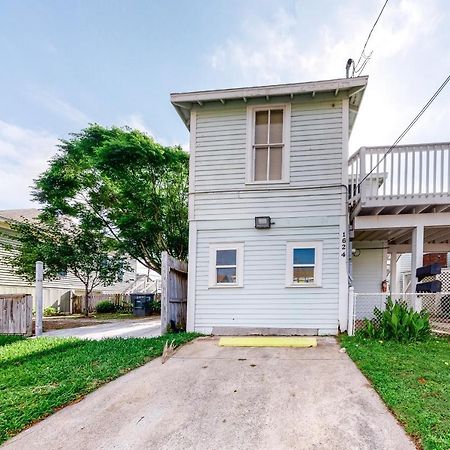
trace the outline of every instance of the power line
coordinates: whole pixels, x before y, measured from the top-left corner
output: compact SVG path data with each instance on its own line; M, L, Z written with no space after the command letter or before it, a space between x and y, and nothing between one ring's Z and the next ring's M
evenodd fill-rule
M450 74L447 77L438 89L406 128L399 136L395 141L393 145L387 150L383 156L371 170L364 177L358 184L358 187L368 178L387 156L392 151L415 124L436 98L444 88L450 80Z
M364 53L367 45L374 30L389 0L386 0L381 10L370 31L367 38L362 51L359 57L358 61L354 67L354 73L359 74L365 67L367 63L370 58L372 53L370 53L367 57ZM364 57L364 61L365 60L362 66L363 67L359 67L360 62Z

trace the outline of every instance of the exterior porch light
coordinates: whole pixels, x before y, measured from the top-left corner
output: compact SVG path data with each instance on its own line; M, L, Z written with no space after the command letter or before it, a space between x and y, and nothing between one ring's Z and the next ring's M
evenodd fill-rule
M260 217L255 217L255 228L258 229L267 229L271 228L271 224L272 224L270 216L258 216Z

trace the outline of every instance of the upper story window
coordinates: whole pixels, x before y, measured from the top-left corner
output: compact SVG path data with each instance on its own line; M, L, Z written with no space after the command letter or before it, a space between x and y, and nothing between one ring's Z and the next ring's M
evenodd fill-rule
M247 117L248 150L247 165L247 183L264 183L289 182L289 143L290 121L290 105L279 105L268 107L249 107L249 111Z

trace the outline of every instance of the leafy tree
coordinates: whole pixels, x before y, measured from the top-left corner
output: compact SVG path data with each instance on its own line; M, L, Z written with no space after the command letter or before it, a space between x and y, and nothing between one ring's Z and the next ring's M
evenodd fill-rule
M9 243L2 245L11 251L9 256L5 257L7 263L14 269L15 273L31 282L35 279L35 262L41 260L44 264L44 279L51 280L60 278L62 273L70 272L84 284L84 291L85 314L88 315L89 298L94 288L103 285L110 285L120 280L124 271L128 266L122 253L114 249L115 241L104 234L103 230L99 229L87 218L78 223L67 219L51 219L42 215L35 221L11 222L10 226L16 236L13 241L9 235Z
M182 259L187 258L188 242L188 154L179 147L165 147L157 143L145 133L127 128L107 128L94 124L65 140L61 141L57 155L51 160L49 168L35 181L34 198L42 204L45 212L50 217L71 216L76 218L90 215L92 221L105 228L108 234L116 239L118 247L150 269L160 272L162 251L166 250L174 257Z

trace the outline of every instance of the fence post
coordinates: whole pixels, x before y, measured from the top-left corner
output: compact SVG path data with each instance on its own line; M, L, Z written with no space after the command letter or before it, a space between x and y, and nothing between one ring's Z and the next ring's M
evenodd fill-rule
M351 286L348 291L348 323L347 332L349 336L353 336L354 334L354 303L355 299L354 288Z
M422 298L416 293L414 294L413 295L413 308L415 312L419 312L422 311Z
M36 284L35 289L36 309L36 313L35 334L37 336L42 336L43 307L43 263L40 261L36 261Z
M161 303L160 301L161 309L161 334L166 333L169 322L169 303L168 292L169 272L170 270L168 262L168 253L165 251L163 251L161 257Z

